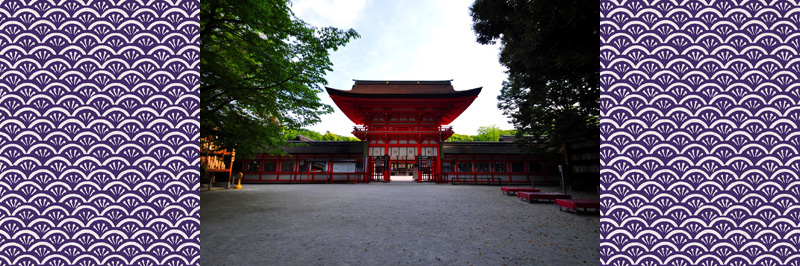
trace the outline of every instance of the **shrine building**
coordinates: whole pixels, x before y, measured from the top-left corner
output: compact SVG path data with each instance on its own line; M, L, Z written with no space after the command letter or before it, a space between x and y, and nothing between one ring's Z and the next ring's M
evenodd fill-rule
M450 124L462 114L480 94L481 88L456 91L449 80L437 81L386 81L356 80L351 90L326 89L333 101L355 125L353 133L360 141L316 141L299 135L292 143L299 144L284 149L289 155L283 156L263 154L251 160L236 161L233 166L233 172L243 172L243 183L327 183L348 182L353 183L390 182L393 176L411 176L417 182L495 184L506 184L557 183L559 179L558 166L546 164L543 156L524 152L516 143L501 138L501 142L445 142L454 132Z

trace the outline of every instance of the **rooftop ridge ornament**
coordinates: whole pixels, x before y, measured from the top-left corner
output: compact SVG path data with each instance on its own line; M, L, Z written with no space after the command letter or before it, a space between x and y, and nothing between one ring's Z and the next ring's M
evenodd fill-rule
M356 85L412 85L416 84L423 85L451 85L453 79L445 80L361 80L353 79Z

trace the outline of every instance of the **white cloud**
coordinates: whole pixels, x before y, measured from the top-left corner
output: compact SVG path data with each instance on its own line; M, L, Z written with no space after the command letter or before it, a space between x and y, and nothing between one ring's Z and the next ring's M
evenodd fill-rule
M339 28L352 28L362 16L362 11L368 3L368 0L349 0L345 1L327 0L297 0L292 2L292 9L296 16L301 19L314 26L322 27L331 26Z
M425 41L416 52L414 67L418 75L422 76L431 75L437 79L453 79L453 85L458 90L465 90L483 86L481 94L464 113L455 120L452 125L457 133L475 135L479 126L496 125L503 129L512 129L513 127L497 108L497 97L500 93L502 82L506 77L505 68L498 63L499 45L482 45L477 43L468 9L469 4L457 6L441 6L442 1L437 9L441 11L434 24L430 25L433 38Z

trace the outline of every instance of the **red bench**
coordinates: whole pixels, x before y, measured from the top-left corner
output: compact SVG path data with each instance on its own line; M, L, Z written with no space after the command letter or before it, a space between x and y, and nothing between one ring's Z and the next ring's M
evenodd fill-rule
M567 199L571 199L571 196L569 195L557 192L518 192L518 198L529 202L541 200L546 200Z
M567 210L572 209L577 214L577 209L581 208L585 211L590 208L600 210L600 200L576 199L556 199L554 204L558 205L560 210L562 210L562 207L567 208Z
M536 188L518 187L501 187L501 189L502 193L510 196L517 193L518 192L538 192L542 190Z

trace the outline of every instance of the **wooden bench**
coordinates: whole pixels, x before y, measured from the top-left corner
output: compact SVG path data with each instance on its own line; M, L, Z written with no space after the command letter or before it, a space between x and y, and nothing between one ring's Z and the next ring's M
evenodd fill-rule
M507 195L510 196L517 193L518 192L540 192L541 190L536 188L518 187L501 187L501 189L502 193Z
M558 205L560 210L562 210L562 207L568 209L566 210L572 209L576 214L578 210L580 208L582 208L584 212L588 209L595 209L600 210L600 200L578 199L556 199L554 204Z
M465 176L466 175L458 175L451 173L442 178L446 179L450 184L454 185L458 183L461 184L476 184L491 185L493 184L502 185L502 178L504 177L498 176L494 176L481 174L475 175L470 174Z
M518 197L521 200L528 201L529 203L533 201L544 200L570 199L572 197L569 195L557 192L518 192Z

